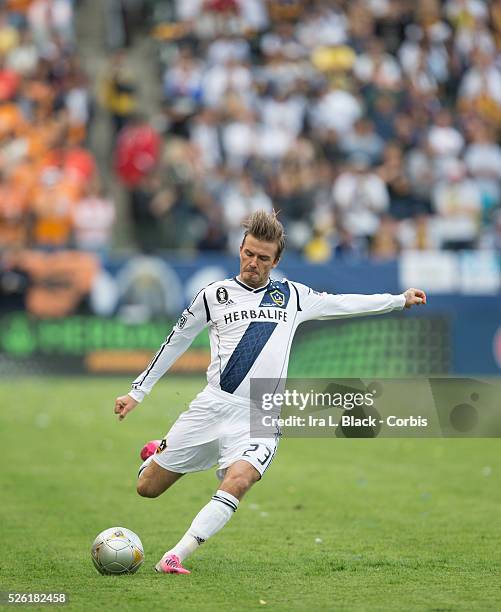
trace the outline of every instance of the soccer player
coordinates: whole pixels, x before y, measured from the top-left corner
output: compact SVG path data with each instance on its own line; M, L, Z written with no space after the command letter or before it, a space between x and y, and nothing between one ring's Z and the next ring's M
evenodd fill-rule
M279 438L252 438L249 425L250 379L285 379L292 340L297 327L304 321L381 314L427 302L424 291L412 288L400 295L383 294L369 295L335 295L317 292L302 284L285 279L272 281L270 273L278 264L285 245L284 229L274 214L258 210L244 225L245 232L240 249L240 271L238 276L210 284L199 292L183 313L144 372L136 378L129 393L116 399L114 411L121 420L141 402L156 382L188 347L204 326L209 328L211 360L207 373L207 385L180 416L157 448L143 450L150 454L140 468L137 485L139 495L152 498L159 496L185 474L208 469L217 463L221 482L217 491L197 515L186 533L176 545L165 553L155 567L158 572L185 574L191 573L182 565L184 559L226 524L237 509L243 496L262 475L273 461Z

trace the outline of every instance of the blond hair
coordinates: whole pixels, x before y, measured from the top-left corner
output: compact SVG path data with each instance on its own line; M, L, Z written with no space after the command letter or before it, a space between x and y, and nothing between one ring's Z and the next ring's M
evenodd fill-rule
M274 211L269 213L264 210L258 210L252 214L244 221L242 225L245 230L244 237L242 243L243 244L247 235L251 235L258 240L269 242L273 242L277 244L277 252L275 261L279 259L285 247L285 234L284 227L278 219L277 215Z

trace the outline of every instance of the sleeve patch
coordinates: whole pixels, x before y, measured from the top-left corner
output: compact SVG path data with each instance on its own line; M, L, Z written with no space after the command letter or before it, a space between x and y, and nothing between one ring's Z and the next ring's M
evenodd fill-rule
M184 314L180 316L176 324L177 328L180 330L182 330L186 324L187 320L187 318Z

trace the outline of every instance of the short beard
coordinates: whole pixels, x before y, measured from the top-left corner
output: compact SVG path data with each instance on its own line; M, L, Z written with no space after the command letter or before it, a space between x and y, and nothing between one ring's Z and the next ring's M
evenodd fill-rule
M254 288L256 288L262 285L264 281L265 280L260 277L255 276L251 274L249 279L250 280L246 280L246 283L250 286ZM240 274L243 278L244 274L250 274L249 272L244 272Z

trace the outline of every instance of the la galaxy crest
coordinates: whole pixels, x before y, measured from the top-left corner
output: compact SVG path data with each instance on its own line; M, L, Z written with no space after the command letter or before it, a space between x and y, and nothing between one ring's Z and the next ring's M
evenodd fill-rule
M281 307L283 306L285 301L285 297L283 293L277 289L275 289L269 293L269 295L272 300L277 306Z

